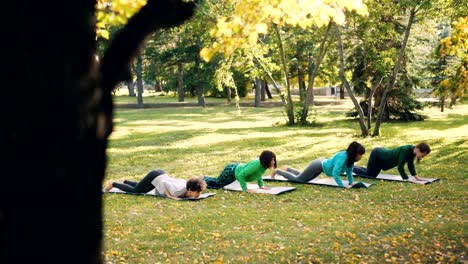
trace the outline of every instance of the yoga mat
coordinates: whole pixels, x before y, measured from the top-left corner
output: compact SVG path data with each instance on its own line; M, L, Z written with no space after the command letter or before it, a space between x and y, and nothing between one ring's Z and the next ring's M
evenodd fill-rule
M295 190L297 188L295 187L276 187L278 186L272 187L268 187L271 189L259 189L257 184L252 184L248 183L247 186L248 189L256 189L256 193L267 194L276 195ZM223 189L233 191L242 191L242 189L239 182L238 181L234 181L234 182L230 184L223 187Z
M296 183L310 184L328 186L335 187L339 187L335 180L333 178L329 177L325 178L321 178L319 177L307 182L302 182L289 180L279 175L276 175L274 179L271 178L271 176L263 176L263 180L266 181L286 181ZM369 188L372 184L368 183L360 182L355 183L352 188ZM343 180L344 185L345 184L349 184L347 180Z
M423 185L432 183L441 180L438 178L424 178L423 177L424 181L419 181L414 178L415 177L410 176L408 180L404 180L400 175L382 174L380 174L376 177L371 177L366 175L352 174L356 177L358 177L370 179L384 180L389 181L408 182L417 184L421 184Z
M164 196L157 195L155 194L155 190L152 190L146 193L139 194L129 193L123 191L115 187L110 190L107 192L112 193L126 194L135 195L149 195L158 197L171 199L176 200L198 200L207 198L215 195L215 193L201 193L199 197L197 198L192 197L182 198L178 198L176 199Z

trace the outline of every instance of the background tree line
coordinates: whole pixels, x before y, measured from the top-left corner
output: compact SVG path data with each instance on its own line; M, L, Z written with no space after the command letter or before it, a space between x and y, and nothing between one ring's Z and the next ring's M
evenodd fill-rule
M320 19L306 25L276 18L276 14L288 17L285 11L301 16L301 7L294 7L294 1L283 1L287 7L262 8L262 14L256 7L264 5L268 7L271 1L254 1L248 4L229 1L203 0L196 3L195 15L186 23L176 28L155 32L134 64L134 82L129 82L129 94L134 96L133 83L140 84L139 92L143 81L154 86L156 91L177 92L179 101L184 101L184 95L197 96L199 105L204 106L204 96L224 97L228 99L245 96L250 90L255 90L257 106L265 97L265 88L271 87L278 93L285 107L289 125L298 125L310 124L309 108L314 105L314 87L326 86L339 88L342 92L346 89L356 107L347 115L359 117L363 136L370 134L373 118L377 121L372 135L378 135L380 123L389 120L422 120L425 118L414 111L423 109L423 104L415 98L414 89L424 88L433 90L433 94L440 97L442 110L446 99L450 97L450 105L465 99L466 86L463 81L466 75L466 46L446 41L444 45L460 47L441 49L442 40L452 35L452 24L467 15L467 7L457 0L415 0L399 1L383 0L367 1L366 15L358 15L359 10L350 8L344 12L341 26L332 20ZM294 103L291 96L291 88L299 88L300 104ZM235 33L252 27L256 34L243 35ZM466 18L454 26L460 28L466 28ZM117 32L120 26L107 26L111 32ZM244 20L241 27L234 22L247 17L251 20ZM106 41L101 40L100 44L105 47ZM355 96L362 97L361 101L356 101ZM139 103L143 104L140 93ZM238 42L238 38L247 40Z

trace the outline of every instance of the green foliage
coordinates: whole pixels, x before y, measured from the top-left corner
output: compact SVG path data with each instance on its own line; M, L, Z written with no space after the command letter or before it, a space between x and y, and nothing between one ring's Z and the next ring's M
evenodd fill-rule
M316 127L320 125L319 124L317 120L317 113L313 109L309 109L309 113L306 120L304 122L302 119L301 115L303 110L302 105L302 103L296 103L295 110L296 108L295 116L294 114L295 120L295 125L298 126L312 126Z
M441 181L423 186L414 184L367 180L375 185L366 190L353 190L287 183L267 183L274 186L284 185L297 187L296 191L279 196L259 195L218 190L208 190L217 194L213 197L199 202L179 202L161 198L125 195L104 194L104 254L106 263L345 263L463 263L466 247L466 232L463 228L467 219L466 186L468 142L466 119L467 105L456 106L443 115L436 109L426 109L425 113L430 117L424 122L383 124L380 138L356 138L359 131L358 125L343 118L343 113L351 104L315 107L321 127L288 127L271 125L282 120L282 108L244 108L241 116L235 107L183 108L161 108L137 110L117 109L115 119L116 125L107 151L109 160L106 178L114 180L132 179L137 181L153 168L163 168L173 176L187 179L193 175L217 175L226 163L234 161L247 161L258 156L263 149L270 149L276 153L280 165L304 168L312 159L328 157L345 148L354 139L366 146L367 152L358 165L366 165L371 148L378 146L393 147L425 141L431 145L432 153L415 166L420 176L439 177ZM398 173L393 168L389 173Z
M428 1L372 1L368 3L370 14L368 18L357 16L353 17L357 26L347 28L347 33L352 35L348 36L347 45L357 43L347 48L352 52L347 62L352 73L352 80L354 91L364 97L363 101L360 103L366 116L368 107L367 102L372 87L385 75L384 82L379 85L373 95L373 114L376 115L386 87L383 85L390 77L392 70L395 66L402 43L402 37L405 30L406 9L410 6L418 5L419 10L433 11ZM420 83L419 72L412 70L412 64L428 53L423 54L412 60L411 46L406 52L400 65L395 86L390 92L385 103L386 107L383 116L383 120L400 120L404 121L423 120L423 117L414 111L422 109L422 105L414 99L413 90L419 88ZM346 114L355 118L359 114L355 109ZM420 35L413 36L416 42ZM414 43L415 51L418 46Z
M389 115L389 119L393 120L406 121L423 121L424 119L423 115L416 113L417 110L422 110L424 105L420 102L414 99L413 90L417 88L417 79L407 76L406 72L403 72L400 76L400 78L394 89L390 92L389 97L387 101L387 110Z

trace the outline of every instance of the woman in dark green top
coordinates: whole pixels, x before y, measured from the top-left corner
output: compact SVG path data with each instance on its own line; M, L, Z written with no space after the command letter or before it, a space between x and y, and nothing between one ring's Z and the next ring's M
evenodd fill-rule
M354 166L353 171L355 174L366 177L377 177L381 170L387 170L398 166L398 170L402 178L406 180L408 177L404 169L405 164L407 164L408 169L412 176L414 176L416 180L423 180L417 176L416 170L414 164L414 160L416 157L418 162L432 151L427 143L420 143L416 146L410 145L406 145L398 147L394 149L389 149L381 147L375 148L371 152L367 166L367 168L356 166Z

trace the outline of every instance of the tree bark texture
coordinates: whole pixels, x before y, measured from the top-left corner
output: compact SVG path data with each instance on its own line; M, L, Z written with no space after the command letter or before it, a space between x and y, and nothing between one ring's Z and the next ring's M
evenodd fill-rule
M442 96L440 98L440 111L443 112L444 112L445 102L445 98L446 97Z
M367 99L368 111L367 118L368 116L367 123L367 128L369 132L371 128L373 111L372 104L372 100L374 96L375 92L380 85L384 77L381 77L379 81L378 82L374 84L369 93L369 95Z
M183 67L182 62L178 62L177 65L177 71L178 75L177 86L178 98L178 102L184 102L184 96L185 96L183 80Z
M264 85L263 84L263 80L258 81L261 83L259 83L260 87L260 99L262 102L266 101L266 90Z
M255 107L259 107L260 106L261 96L261 80L259 78L255 78L254 86L255 90Z
M226 95L227 103L230 104L232 100L232 95L231 88L229 87L225 87L226 91Z
M137 57L136 69L137 79L137 102L138 108L143 108L143 86L142 67L142 58L141 54L138 54Z
M201 82L199 80L196 84L196 88L198 101L198 105L202 107L206 107L206 104L203 92L203 87ZM200 67L200 62L201 64L200 57L201 56L196 56L195 61L195 68L197 72L197 74L201 74ZM202 43L201 45L201 41L198 37L197 42L197 48L198 46L201 50Z
M287 103L286 108L288 119L288 125L294 125L295 123L294 112L294 106L291 95L290 88L290 82L287 68L285 55L283 47L283 44L278 24L274 24L274 27L275 31L278 41L278 45L280 57L281 59L282 69L285 81L286 87L286 97Z
M4 116L0 126L0 150L4 157L0 160L2 188L0 195L0 264L19 263L102 263L102 183L105 173L107 139L112 130L112 120L113 106L111 94L116 84L129 79L129 66L146 36L156 29L178 24L192 15L194 5L177 1L150 0L113 39L100 64L95 60L96 44L94 10L96 2L89 0L67 0L67 9L60 12L55 11L62 1L39 1L26 0L4 2L2 8L7 11L0 18L2 35L8 37L3 46L5 52L2 57L0 73L1 83L10 88L4 90L0 109Z
M332 28L332 23L329 23L327 30L323 39L322 40L319 51L319 55L315 63L313 61L311 56L309 56L308 63L308 74L309 79L307 91L306 95L306 99L302 103L303 107L300 119L302 123L306 123L308 115L309 110L309 106L314 104L314 99L313 90L314 82L321 64L326 54L328 47L326 44Z
M130 78L129 79L126 83L128 88L129 94L130 97L134 97L136 96L134 88L135 87L135 83L133 79L133 72L132 67L129 67Z
M136 83L132 80L130 80L127 82L128 92L129 90L129 95L130 97L134 97L136 96L134 88L135 84Z
M265 91L267 96L269 99L273 99L272 95L271 94L270 89L269 89L267 81L264 78L262 81L262 86Z
M306 86L305 88L304 74L299 65L298 67L298 84L300 100L301 102L305 100Z

